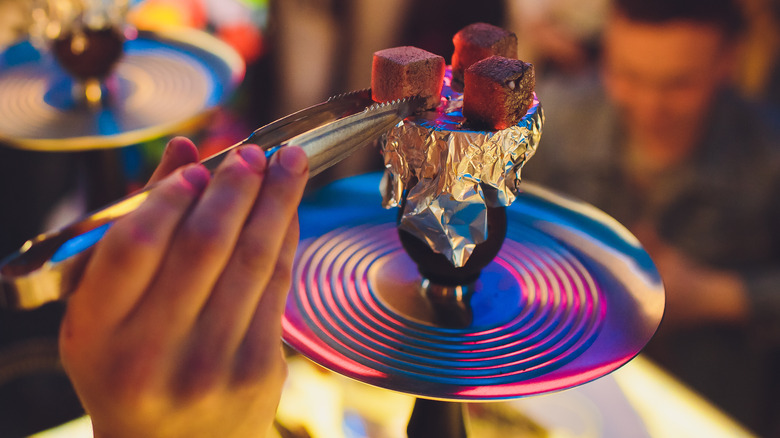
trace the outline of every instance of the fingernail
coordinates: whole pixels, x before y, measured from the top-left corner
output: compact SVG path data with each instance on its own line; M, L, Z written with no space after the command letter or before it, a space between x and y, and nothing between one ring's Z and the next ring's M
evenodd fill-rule
M238 150L239 155L251 166L257 171L261 171L265 170L266 165L266 161L265 156L258 146L254 145L245 145Z
M182 175L186 181L192 185L193 189L199 192L205 188L210 178L209 172L201 165L192 165L185 167L182 171Z
M302 174L308 166L308 159L302 149L298 147L287 146L278 151L280 165L291 174Z

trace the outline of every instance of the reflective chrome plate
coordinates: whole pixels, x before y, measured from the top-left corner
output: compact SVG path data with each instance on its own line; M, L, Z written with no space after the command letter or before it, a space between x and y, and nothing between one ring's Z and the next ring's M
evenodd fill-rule
M508 237L498 257L485 269L469 299L442 307L435 305L422 294L416 266L401 248L394 226L397 210L383 210L378 189L380 174L370 174L337 181L305 200L299 211L302 239L294 272L294 279L283 322L285 341L310 359L332 370L365 383L423 397L450 400L499 400L564 389L593 380L614 370L632 359L650 339L659 325L664 309L664 292L660 277L646 252L626 229L597 209L525 182L519 199L508 209Z
M120 147L141 143L190 128L229 98L244 76L245 68L243 60L231 47L205 32L183 29L155 32L141 32L125 41L123 56L105 85L107 102L100 108L83 108L73 97L74 81L49 58L24 41L0 53L0 124L0 140L7 145L17 148L40 151L67 152Z

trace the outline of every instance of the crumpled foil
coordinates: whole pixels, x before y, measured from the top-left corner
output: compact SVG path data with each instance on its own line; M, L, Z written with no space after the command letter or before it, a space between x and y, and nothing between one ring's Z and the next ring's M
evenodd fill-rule
M386 170L381 185L384 208L403 207L399 226L427 243L431 249L446 256L456 267L463 267L477 244L484 242L487 237L487 206L494 207L509 206L515 199L519 189L522 167L535 153L542 133L543 113L537 97L525 116L517 125L500 131L479 131L469 130L462 115L462 94L451 90L451 72L448 68L444 81L442 102L438 108L406 119L386 134L381 143Z

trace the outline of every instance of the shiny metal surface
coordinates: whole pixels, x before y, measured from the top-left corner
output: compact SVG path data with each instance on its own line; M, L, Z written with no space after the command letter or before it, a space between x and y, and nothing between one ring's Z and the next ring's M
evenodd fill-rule
M74 98L80 85L55 64L51 57L34 49L29 43L21 43L0 53L0 129L0 141L9 146L28 150L61 152L124 147L190 128L201 122L229 97L243 78L245 70L244 61L230 46L205 32L186 29L151 32L140 32L124 41L124 54L112 75L99 87L103 100L91 108Z
M544 118L542 106L535 93L532 104L524 116L513 126L497 131L474 130L463 114L463 94L452 89L451 68L446 68L440 105L436 109L416 114L392 129L381 144L386 168L385 182L382 187L383 201L386 207L402 206L403 211L399 227L424 242L433 250L443 255L455 266L461 267L465 265L476 245L487 239L487 207L506 207L515 200L514 193L520 185L522 169L535 153L542 137Z
M357 149L365 145L417 110L422 102L419 98L406 99L382 104L373 103L369 90L362 90L337 97L279 120L257 130L246 139L203 161L208 170L214 170L230 150L248 142L256 143L264 149L269 157L283 146L300 145L309 157L310 175L314 175L344 159ZM142 203L148 192L141 191L89 215L82 220L55 231L41 235L25 243L19 251L0 262L0 306L17 309L31 309L52 301L66 298L75 286L91 248L103 235L112 221L132 211Z
M313 361L344 375L372 385L432 399L474 401L506 399L564 389L596 379L620 367L636 355L655 333L664 310L664 291L659 275L646 252L625 228L595 208L524 182L515 204L508 208L508 237L498 257L483 272L473 290L433 293L424 290L414 264L401 248L395 229L397 211L380 208L379 174L371 174L335 182L304 202L299 210L302 238L283 324L285 341Z

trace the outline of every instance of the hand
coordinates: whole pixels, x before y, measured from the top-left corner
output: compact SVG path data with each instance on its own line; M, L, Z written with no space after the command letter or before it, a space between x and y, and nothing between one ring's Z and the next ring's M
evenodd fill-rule
M730 324L743 322L747 318L748 308L745 286L737 274L704 265L676 248L663 241L650 226L643 224L634 228L634 232L645 247L655 263L663 281L666 293L666 308L664 318L664 326L672 328L707 323L725 323Z
M296 210L307 179L307 160L300 148L283 148L267 163L261 149L250 144L230 153L212 177L198 164L195 146L188 140L181 138L172 140L153 179L156 183L145 202L135 211L117 221L97 245L79 285L69 301L59 340L63 364L92 421L95 437L199 437L264 436L272 423L287 370L281 348L280 318L290 284L291 268L298 237Z

